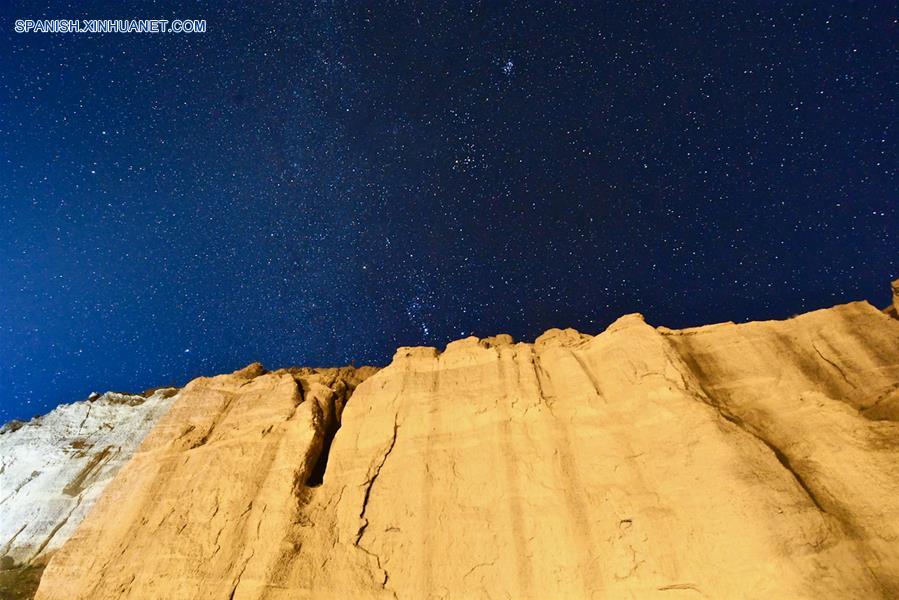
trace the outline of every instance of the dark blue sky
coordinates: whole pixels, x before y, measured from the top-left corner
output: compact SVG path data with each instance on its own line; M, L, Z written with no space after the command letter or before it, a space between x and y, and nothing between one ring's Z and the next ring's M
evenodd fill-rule
M0 16L0 421L31 416L101 389L139 390L233 369L258 359L268 366L386 363L397 345L444 344L457 337L505 332L529 341L551 325L597 332L623 313L642 311L652 323L678 327L727 320L776 318L863 297L885 306L889 279L899 276L897 198L897 14L894 3L686 2L419 4L304 3L78 2L3 3ZM15 34L16 18L206 18L207 34Z

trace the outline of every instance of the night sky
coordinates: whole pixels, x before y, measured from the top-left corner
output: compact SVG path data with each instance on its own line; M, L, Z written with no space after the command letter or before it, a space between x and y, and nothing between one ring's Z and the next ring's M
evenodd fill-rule
M78 2L4 2L0 15L0 421L29 417L105 389L136 391L232 370L258 359L270 368L294 365L387 364L397 345L443 345L458 337L506 332L528 342L553 325L597 333L623 313L642 311L650 323L672 326L777 318L860 298L886 306L890 279L899 276L898 14L893 2L592 2L390 5L318 2ZM15 34L12 23L18 18L114 18L207 19L205 34Z

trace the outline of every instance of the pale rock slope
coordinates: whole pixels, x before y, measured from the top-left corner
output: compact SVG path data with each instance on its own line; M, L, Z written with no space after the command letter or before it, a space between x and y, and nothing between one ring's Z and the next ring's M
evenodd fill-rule
M516 343L508 336L455 341L445 348L401 348L383 370L264 371L259 367L190 383L46 569L38 594L40 599L537 598L896 598L899 589L899 321L862 301L778 321L719 325L677 331L649 326L640 315L625 315L596 337L569 330L550 330L532 344Z
M177 390L165 388L147 396L107 393L86 401L60 406L48 414L25 423L12 421L0 430L0 559L4 573L32 565L39 565L66 541L120 467L124 464L159 417L167 411Z

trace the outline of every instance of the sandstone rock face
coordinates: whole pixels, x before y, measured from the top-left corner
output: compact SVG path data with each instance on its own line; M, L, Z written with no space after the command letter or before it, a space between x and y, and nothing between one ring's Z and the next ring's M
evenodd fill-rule
M400 348L386 369L263 371L257 364L237 373L191 382L115 479L76 532L50 562L38 592L38 599L161 598L283 599L290 598L899 598L899 321L861 301L781 321L716 325L679 331L649 326L639 315L624 316L598 336L551 329L532 344L516 343L508 336L456 341L445 348Z
M278 565L287 533L297 526L299 504L307 491L304 485L325 469L317 461L341 417L344 403L356 386L376 369L298 369L267 373L256 363L233 374L194 380L181 391L176 401L106 491L92 515L80 527L43 579L39 596L66 598L104 598L126 596L137 598L228 598L245 577L269 577L257 571Z
M39 565L66 541L121 466L127 461L145 435L170 405L176 389L158 390L148 397L111 393L95 396L90 400L61 406L47 415L26 423L12 422L0 430L0 557L3 562L1 574L9 577L11 571Z

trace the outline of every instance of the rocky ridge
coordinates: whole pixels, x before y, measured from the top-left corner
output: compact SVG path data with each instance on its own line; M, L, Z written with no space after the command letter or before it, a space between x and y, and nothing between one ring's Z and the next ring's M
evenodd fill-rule
M780 321L726 323L680 330L649 326L640 315L626 315L596 336L555 328L529 345L505 335L452 341L443 352L427 347L400 348L386 369L296 369L267 372L258 364L231 374L195 380L182 390L65 545L51 556L37 598L490 598L694 598L893 598L899 589L899 320L865 302L854 302Z

